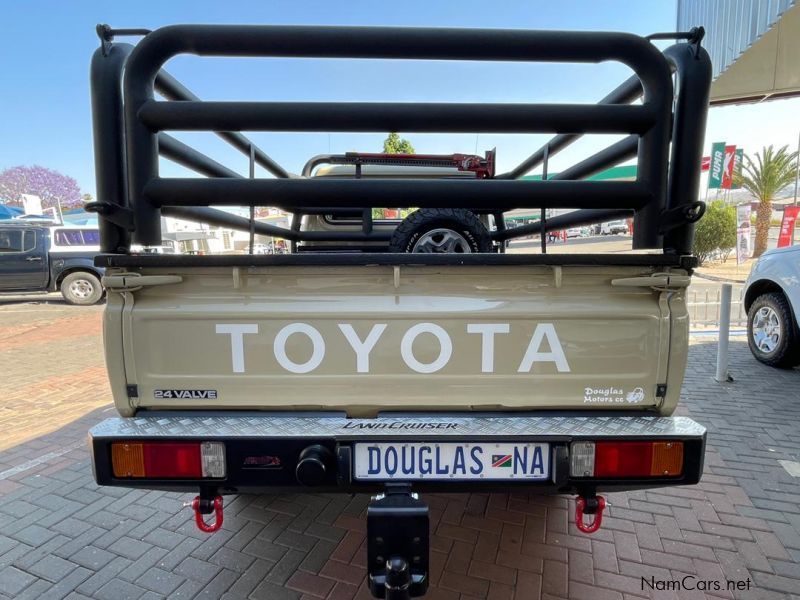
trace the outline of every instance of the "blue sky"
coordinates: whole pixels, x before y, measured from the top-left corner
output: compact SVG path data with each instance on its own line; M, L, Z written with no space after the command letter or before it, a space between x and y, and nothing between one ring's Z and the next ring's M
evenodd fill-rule
M163 1L141 0L134 2L88 2L37 1L4 3L0 11L4 25L0 45L0 170L19 164L40 164L76 177L84 192L94 193L88 74L89 60L98 43L93 27L102 21L117 27L155 27L177 23L205 23L385 25L618 30L644 34L675 29L675 2L617 1L609 4L592 1L552 2L535 0L490 2L473 0L380 2L372 1L331 2L274 0L255 2ZM169 62L167 68L203 99L299 100L556 102L560 101L591 102L599 99L631 73L620 64L583 65L489 64L441 62L256 59L203 59L184 55ZM798 101L783 101L760 106L713 109L708 136L743 145L796 143ZM383 134L286 134L256 133L251 137L278 162L295 172L314 154L352 150L379 151ZM500 170L511 168L550 137L537 135L425 135L405 133L419 152L480 152L497 145ZM209 134L180 134L185 139L232 168L246 174L247 159ZM558 170L616 138L595 135L554 158L550 170ZM168 176L185 174L179 167L164 163L161 172Z

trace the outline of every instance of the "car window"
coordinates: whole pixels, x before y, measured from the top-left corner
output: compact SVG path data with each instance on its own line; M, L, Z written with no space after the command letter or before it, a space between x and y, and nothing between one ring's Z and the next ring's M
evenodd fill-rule
M36 245L36 231L32 230L28 230L24 232L23 248L25 252L35 249Z
M0 231L0 253L12 253L23 252L23 232L20 230L7 230L5 231Z
M99 230L83 230L82 233L83 237L83 241L85 245L99 245L100 241L100 237Z
M63 229L57 229L54 236L56 245L63 246L86 246L99 244L99 230Z

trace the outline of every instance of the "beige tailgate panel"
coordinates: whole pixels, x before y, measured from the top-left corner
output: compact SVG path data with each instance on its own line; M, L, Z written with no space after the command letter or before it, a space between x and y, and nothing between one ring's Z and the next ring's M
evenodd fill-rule
M660 407L662 413L671 412L678 395L683 364L668 372L669 343L685 345L688 334L683 290L663 294L648 287L612 288L612 278L649 276L654 270L640 267L367 267L323 267L148 269L141 274L180 275L182 282L110 294L106 328L122 327L122 335L106 335L106 344L122 343L124 349L107 347L109 369L124 370L126 383L135 385L139 396L129 399L117 385L114 400L123 414L131 414L132 408L345 409L353 416L369 416L379 410L638 409ZM656 396L657 385L670 380L666 399ZM670 325L669 312L681 317Z

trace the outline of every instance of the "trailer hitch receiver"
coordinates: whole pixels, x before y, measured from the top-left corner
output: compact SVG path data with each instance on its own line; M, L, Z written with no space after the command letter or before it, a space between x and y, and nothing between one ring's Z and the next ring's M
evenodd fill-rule
M387 485L386 492L374 497L368 506L367 523L367 553L370 590L374 597L389 600L403 600L424 595L429 585L429 507L413 493L408 485Z

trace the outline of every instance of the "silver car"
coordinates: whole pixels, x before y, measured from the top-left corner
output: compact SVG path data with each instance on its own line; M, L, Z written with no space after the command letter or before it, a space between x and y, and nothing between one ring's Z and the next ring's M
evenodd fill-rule
M748 316L748 344L755 358L768 365L783 368L789 368L800 364L800 329L798 329L798 316L800 316L800 246L792 246L768 251L761 256L753 267L747 280L744 301Z

